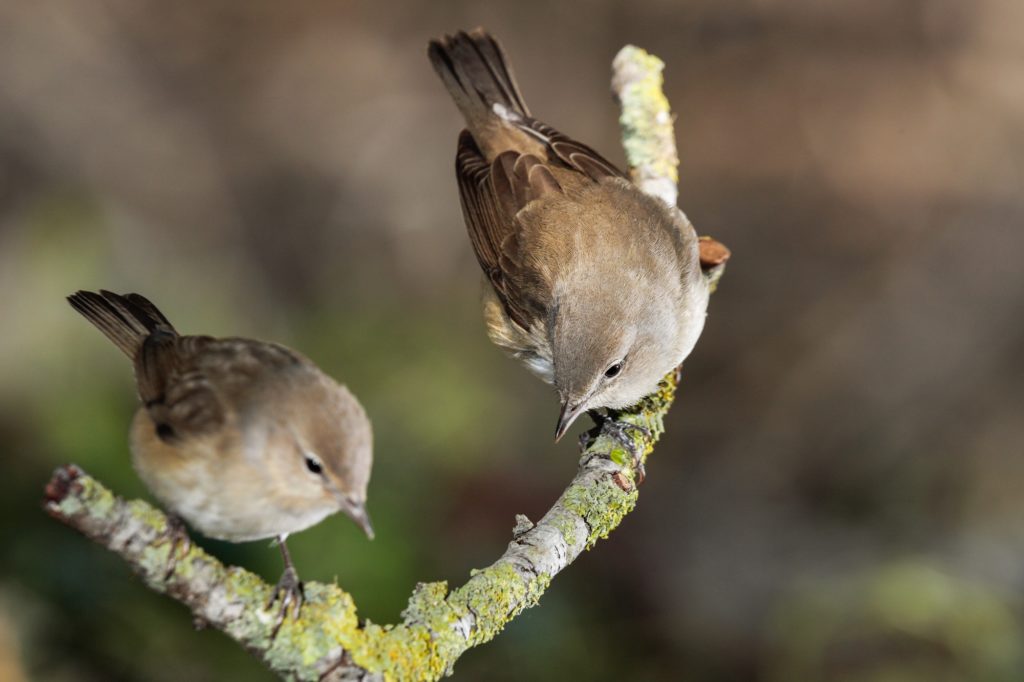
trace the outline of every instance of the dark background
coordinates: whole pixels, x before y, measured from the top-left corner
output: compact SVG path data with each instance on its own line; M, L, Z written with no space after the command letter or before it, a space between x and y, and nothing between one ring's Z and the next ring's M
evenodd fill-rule
M128 362L62 301L78 287L143 292L186 332L245 335L293 344L353 388L375 421L377 458L369 499L379 538L370 544L340 515L292 539L292 552L305 579L336 580L355 595L362 617L394 623L416 581L446 579L458 584L502 553L517 513L538 517L575 471L574 438L552 445L557 403L552 392L488 344L478 310L479 273L464 232L452 169L459 118L424 57L428 38L482 23L503 39L534 113L621 162L616 107L609 95L610 60L624 43L638 44L663 57L682 159L680 203L700 230L726 242L734 253L635 510L616 533L557 578L540 606L522 615L495 642L466 654L455 670L460 679L911 680L1018 680L1024 677L1024 418L1024 126L1024 5L1014 1L746 0L538 2L158 2L154 0L0 0L0 435L4 468L0 486L0 678L7 680L250 680L271 676L221 633L195 632L184 608L145 589L118 560L40 512L41 489L55 465L75 461L125 496L147 495L129 466L125 432L135 403ZM264 542L235 546L199 540L221 558L277 579L279 555Z

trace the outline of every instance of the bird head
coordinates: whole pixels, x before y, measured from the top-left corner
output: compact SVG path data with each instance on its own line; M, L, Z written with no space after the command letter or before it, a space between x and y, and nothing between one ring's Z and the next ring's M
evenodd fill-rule
M602 408L621 409L635 404L655 390L660 380L690 353L703 326L704 311L691 315L671 304L660 306L658 301L639 301L634 297L624 298L611 291L606 296L596 295L585 297L578 296L558 307L553 319L552 356L554 383L562 406L556 428L556 440L560 439L579 415L587 411Z
M282 465L288 468L287 474L279 479L287 481L295 498L305 500L304 504L318 505L329 514L339 510L351 518L372 540L374 533L366 508L367 492L372 462L372 429L365 411L346 388L326 377L320 390L304 390L300 400L289 404L290 414L285 416L292 446Z

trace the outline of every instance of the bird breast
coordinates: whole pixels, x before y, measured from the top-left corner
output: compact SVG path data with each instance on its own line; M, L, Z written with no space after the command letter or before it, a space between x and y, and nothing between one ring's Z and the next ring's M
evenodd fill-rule
M339 508L321 497L298 500L281 497L279 483L270 479L267 468L244 453L242 444L232 434L238 431L228 427L215 434L166 443L157 436L155 425L145 409L141 408L136 412L131 431L131 445L133 464L140 477L157 499L168 509L208 537L234 542L250 541L301 531L319 522Z

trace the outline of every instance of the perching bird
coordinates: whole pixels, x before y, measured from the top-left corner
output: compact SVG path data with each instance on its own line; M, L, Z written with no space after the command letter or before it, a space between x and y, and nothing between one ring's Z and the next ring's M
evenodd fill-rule
M133 361L140 405L132 422L130 438L134 466L145 484L170 511L209 537L235 543L277 537L286 567L273 596L281 599L281 617L290 606L301 606L302 588L285 544L287 535L306 529L339 510L350 516L372 539L373 533L365 507L372 460L372 431L367 415L354 396L299 353L277 344L246 339L179 335L164 315L142 295L80 291L68 297L69 303Z
M710 290L700 268L698 237L678 211L643 193L618 168L591 149L530 116L499 43L480 28L429 43L429 59L463 116L467 127L458 138L456 173L468 235L489 284L483 306L489 337L556 389L562 406L555 433L556 441L582 412L599 408L620 409L634 404L654 391L659 381L690 354L703 328Z

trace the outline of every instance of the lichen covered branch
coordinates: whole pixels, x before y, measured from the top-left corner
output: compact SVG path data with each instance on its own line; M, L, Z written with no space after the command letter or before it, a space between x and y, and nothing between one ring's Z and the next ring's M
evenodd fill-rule
M677 206L678 158L674 135L674 121L668 101L662 90L664 63L657 57L635 46L627 45L620 50L613 61L612 89L621 106L620 120L624 147L634 183L647 193L658 197L671 207Z
M273 588L256 575L238 567L227 567L194 544L182 549L164 514L141 500L124 501L75 466L58 468L46 489L46 511L122 557L150 588L183 602L192 612L196 622L223 630L284 678L300 680L389 679L404 680L437 679L450 670L464 650L492 639L519 612L537 603L553 577L617 526L636 503L635 466L650 450L662 430L662 417L673 399L675 376L666 378L660 391L590 436L577 475L558 501L535 526L520 516L513 540L504 555L489 567L474 572L466 584L451 591L445 582L421 583L415 589L399 625L359 623L353 598L336 585L307 582L306 600L296 620L287 619L274 637L277 609L267 607Z
M574 479L552 507L535 525L520 515L507 551L489 567L472 572L466 584L451 590L444 581L416 585L400 623L384 626L359 620L353 598L337 586L312 582L305 584L306 600L296 618L286 620L274 635L278 611L267 607L273 588L248 570L228 567L193 544L182 545L164 514L142 501L121 499L75 466L58 468L47 487L45 508L53 516L121 556L151 589L175 598L190 608L196 622L222 630L284 678L298 680L437 679L450 671L463 651L493 639L516 614L537 603L553 577L615 528L636 503L638 471L663 430L662 420L673 401L677 378L675 373L662 380L658 391L633 408L616 413L583 438L580 465ZM660 89L662 62L636 48L627 47L616 57L614 86L621 102L624 142L635 177L642 188L674 205L677 162L668 105Z
M662 89L664 63L658 58L635 46L627 45L618 53L613 62L612 90L621 105L620 124L623 135L623 142L633 182L649 194L658 197L675 210L690 229L694 226L677 204L678 194L678 157L674 134L674 117ZM701 265L712 292L716 289L731 253L727 247L711 237L702 236L699 243Z

